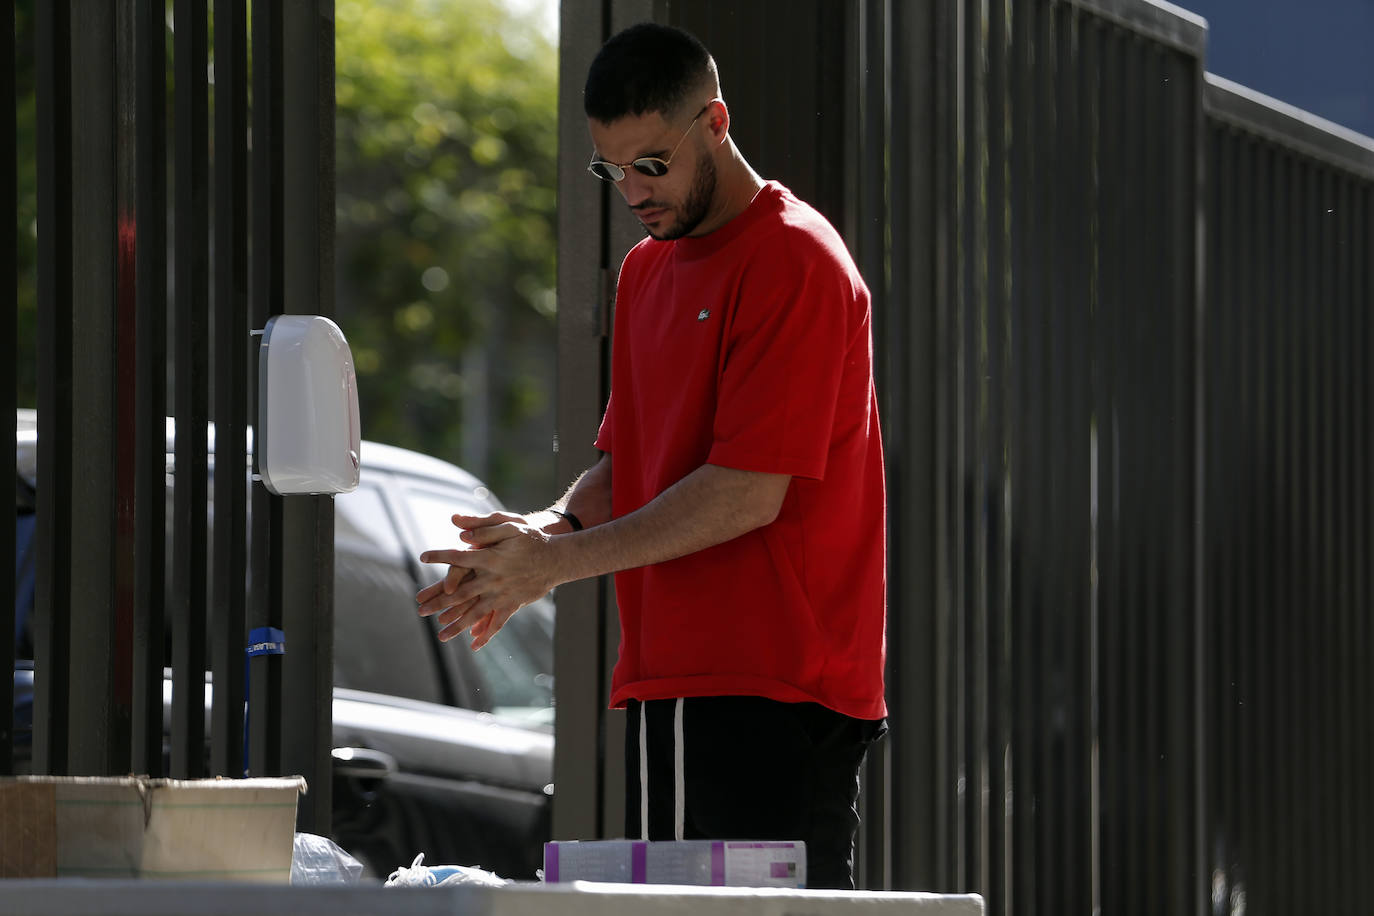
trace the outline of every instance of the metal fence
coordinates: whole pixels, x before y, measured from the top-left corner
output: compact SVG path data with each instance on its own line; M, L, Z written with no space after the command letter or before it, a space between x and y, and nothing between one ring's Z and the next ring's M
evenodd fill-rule
M650 18L691 28L716 52L739 146L761 173L790 184L841 227L872 289L889 473L889 697L894 729L867 773L861 879L864 886L982 892L992 913L1251 913L1365 909L1358 876L1372 849L1370 674L1370 490L1363 480L1371 443L1369 372L1374 144L1204 75L1206 24L1173 6L1144 0L712 2L564 2L564 143L586 143L577 90L600 39L633 21ZM567 162L562 191L566 231L560 241L560 354L587 370L567 380L559 426L565 443L594 420L604 374L603 292L634 232L604 200L595 200ZM615 718L593 716L615 635L606 595L559 593L563 613L603 613L599 655L585 652L560 669L559 799L591 769L597 789L554 815L557 836L615 830ZM574 706L583 725L571 739L562 724Z
M1374 855L1374 793L1367 775L1374 769L1374 677L1370 673L1374 495L1369 482L1374 384L1368 364L1374 333L1374 143L1211 76L1206 86L1207 290L1201 385L1205 395L1204 489L1206 765L1205 824L1213 906L1219 913L1356 912L1370 908L1359 874Z
M894 691L900 704L929 704L933 759L924 762L938 791L918 821L898 821L895 834L926 833L932 855L923 878L984 892L991 912L1188 913L1201 890L1195 818L1199 756L1198 505L1196 480L1199 177L1197 168L1203 28L1144 4L949 4L937 19L934 44L959 49L937 63L935 185L932 237L946 239L934 257L932 287L905 290L911 306L932 310L931 326L903 371L932 371L923 447L931 449L930 538L894 538ZM911 737L894 747L893 778L901 795L907 758L931 752ZM930 592L912 591L901 570L918 562L931 563ZM914 872L899 843L893 861L900 881ZM907 671L909 648L930 666ZM907 245L927 241L894 238L894 263Z
M229 470L248 464L247 429L255 397L252 329L281 312L333 312L333 14L330 0L293 3L229 0L206 0L117 0L107 3L45 2L4 5L7 47L32 40L37 97L38 341L37 597L33 619L35 659L32 770L56 774L240 775L243 771L246 627L271 624L291 634L291 653L254 664L249 765L256 774L305 773L312 790L301 802L301 824L327 834L330 802L329 714L332 692L332 505L326 497L283 501L252 485L237 473L211 475L215 453ZM7 158L15 148L14 54L6 54L6 98ZM172 683L168 760L164 761L164 666L170 663ZM7 159L4 213L13 214L13 158ZM208 735L205 708L206 671L215 683ZM9 259L2 278L12 292L19 280ZM177 420L174 446L167 443L167 416ZM14 22L33 23L31 34L13 35ZM16 400L10 372L5 404ZM13 766L7 742L0 766Z

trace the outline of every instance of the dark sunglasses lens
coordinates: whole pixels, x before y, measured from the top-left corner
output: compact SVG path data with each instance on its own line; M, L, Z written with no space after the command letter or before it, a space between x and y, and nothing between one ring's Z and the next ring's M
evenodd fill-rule
M588 165L588 170L598 178L609 181L620 181L624 176L624 172L618 166L602 161L593 161Z
M666 174L669 165L662 160L655 158L642 158L633 161L632 166L641 173L651 177L660 177Z

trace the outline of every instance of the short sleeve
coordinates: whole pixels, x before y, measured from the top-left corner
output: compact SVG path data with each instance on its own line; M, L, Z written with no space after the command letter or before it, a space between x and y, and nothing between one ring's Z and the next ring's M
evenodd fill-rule
M848 276L823 244L808 238L805 246L781 247L781 257L760 258L744 276L723 357L710 463L731 467L819 479L824 476L844 364L854 329L855 291Z
M604 453L609 453L613 451L613 406L614 394L613 391L608 400L606 408L602 418L594 445L596 449Z

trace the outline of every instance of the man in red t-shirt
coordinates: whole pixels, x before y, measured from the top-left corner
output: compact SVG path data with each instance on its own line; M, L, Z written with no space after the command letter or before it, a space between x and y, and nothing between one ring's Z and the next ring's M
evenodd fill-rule
M486 644L516 610L562 582L614 572L623 635L609 702L627 708L627 833L645 838L805 839L810 887L851 887L859 766L884 725L885 507L882 449L873 381L870 293L833 226L779 183L762 181L734 146L713 60L696 39L676 29L645 23L611 38L592 63L583 95L595 154L588 170L616 186L649 235L626 256L618 281L612 361L612 391L596 443L603 455L550 510L523 516L454 517L470 550L429 550L421 560L451 564L449 576L418 594L421 614L439 614L444 640L471 629L474 649Z

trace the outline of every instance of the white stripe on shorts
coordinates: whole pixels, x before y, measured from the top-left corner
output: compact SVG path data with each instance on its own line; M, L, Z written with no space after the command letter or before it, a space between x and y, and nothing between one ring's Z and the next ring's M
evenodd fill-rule
M649 840L648 760L647 739L647 702L641 701L639 711L640 715L639 730L639 766L641 821L640 839Z
M675 796L674 834L676 840L684 840L685 812L684 740L684 698L676 698L674 724L674 740L675 756L674 760Z

